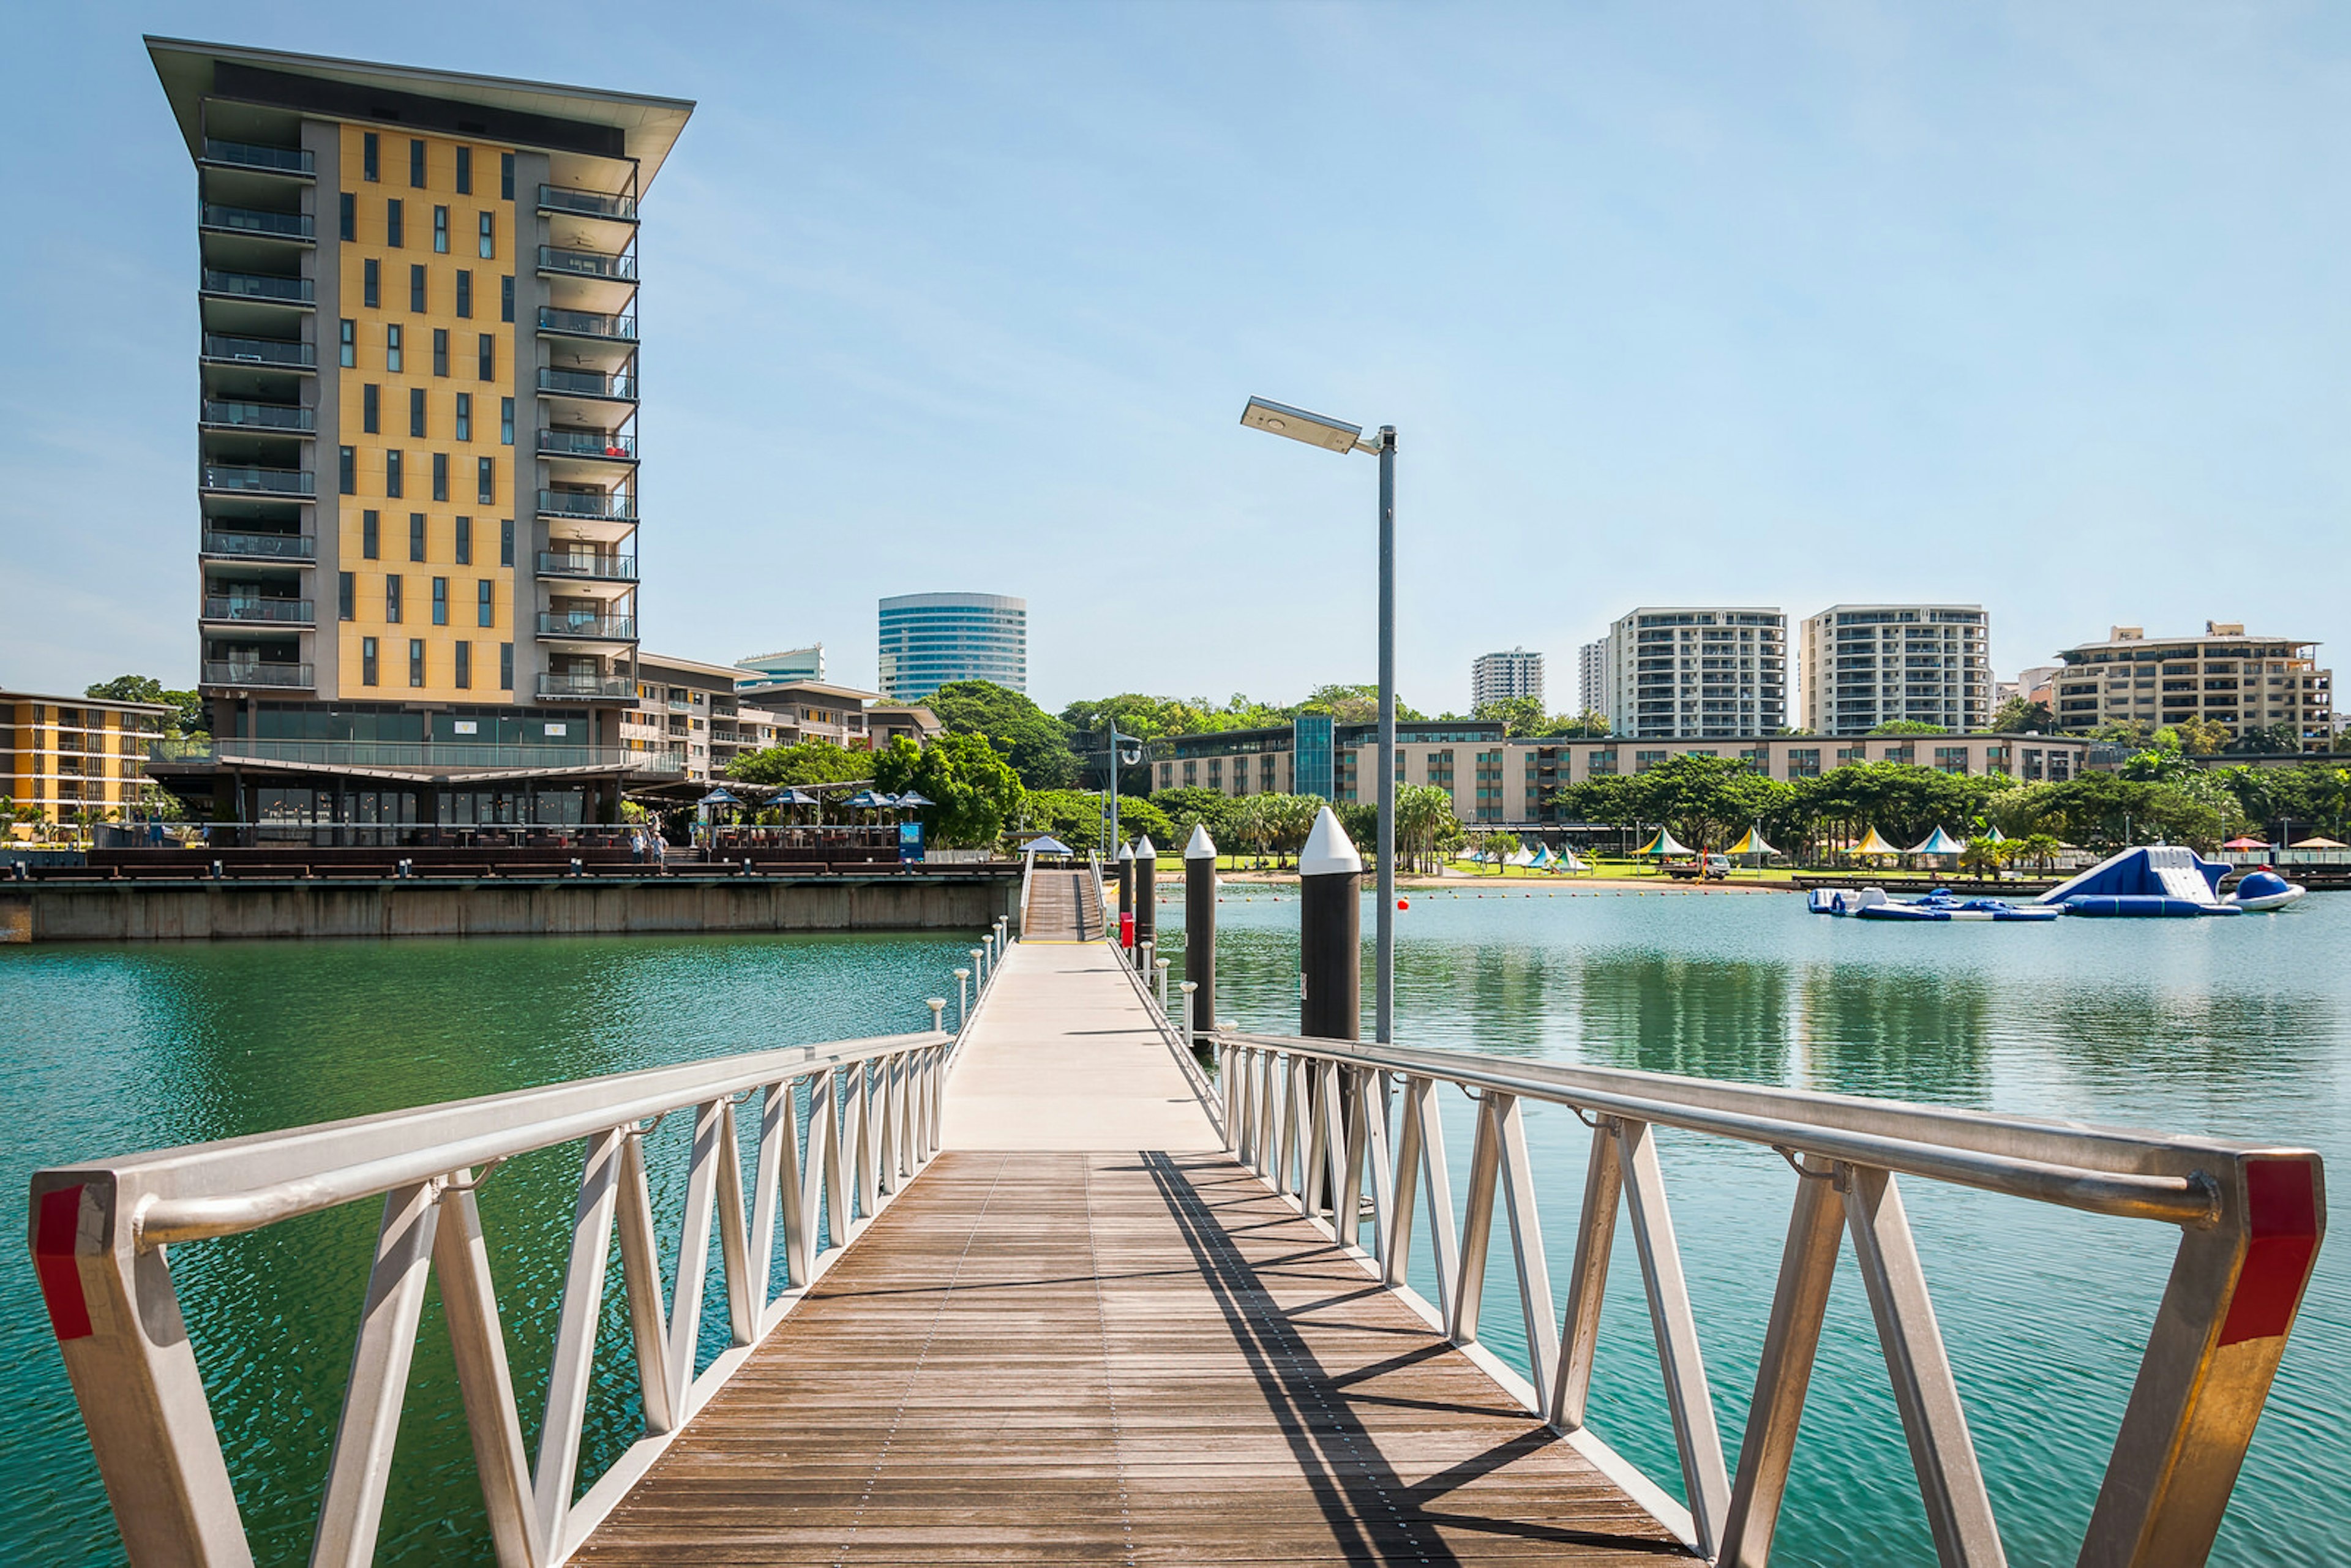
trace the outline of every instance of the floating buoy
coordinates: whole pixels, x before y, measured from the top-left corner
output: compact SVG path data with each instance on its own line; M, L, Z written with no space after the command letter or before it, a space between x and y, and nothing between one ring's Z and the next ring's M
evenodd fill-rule
M1410 906L1409 899L1401 898L1397 899L1397 909L1402 910L1408 910Z

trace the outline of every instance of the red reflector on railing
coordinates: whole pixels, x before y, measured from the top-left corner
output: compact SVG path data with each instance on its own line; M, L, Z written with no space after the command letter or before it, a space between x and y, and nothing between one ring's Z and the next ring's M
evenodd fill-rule
M77 1258L82 1186L76 1186L47 1192L41 1197L34 1250L37 1277L57 1338L61 1342L88 1336L93 1332Z
M2299 1160L2253 1160L2246 1165L2249 1243L2231 1302L2217 1340L2220 1346L2284 1334L2314 1262L2319 1237L2315 1185L2312 1163Z

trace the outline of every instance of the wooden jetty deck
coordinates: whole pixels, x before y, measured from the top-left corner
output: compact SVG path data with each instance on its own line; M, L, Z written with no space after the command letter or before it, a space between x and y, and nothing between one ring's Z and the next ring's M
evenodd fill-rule
M1582 1564L1648 1564L1687 1555L1662 1527L1252 1176L1220 1154L947 1151L893 1204L706 1407L571 1560L581 1564L856 1563L1475 1563L1541 1559Z

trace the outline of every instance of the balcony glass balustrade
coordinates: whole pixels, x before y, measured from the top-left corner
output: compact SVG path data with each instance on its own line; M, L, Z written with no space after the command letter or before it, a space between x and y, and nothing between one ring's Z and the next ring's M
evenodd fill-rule
M538 325L541 330L608 340L634 341L637 322L633 317L581 311L551 307L541 307L538 313Z
M202 666L202 683L208 685L234 685L308 688L314 685L313 665L305 664L231 661L204 661Z
M313 601L251 596L209 596L204 599L204 620L217 622L271 622L291 624L312 624L315 619Z
M636 517L633 497L625 492L542 490L538 492L538 511L543 517L570 517L616 521L633 521Z
M201 204L200 226L284 238L311 239L314 235L314 219L308 214L274 212L208 203Z
M589 674L555 674L539 675L538 682L538 695L542 698L633 701L635 685L628 677Z
M225 271L207 268L202 273L202 292L274 303L309 304L314 302L314 286L310 279Z
M307 470L206 464L202 469L202 485L204 489L307 497L314 494L315 476Z
M637 397L636 378L629 373L606 374L601 372L541 367L538 372L538 387L541 392L635 402Z
M544 209L632 223L636 221L636 204L632 197L541 183L538 193L538 205Z
M206 400L201 406L201 421L204 424L295 434L316 433L316 410L306 406L243 402Z
M538 269L542 272L603 280L634 282L637 278L637 258L632 255L611 254L543 246L538 248Z
M279 172L311 174L315 172L314 157L308 151L207 138L204 145L204 158L205 162Z
M633 460L635 456L634 439L631 434L614 432L543 429L538 432L538 451L554 455Z
M637 564L634 556L579 551L541 551L537 554L537 572L542 576L568 577L615 581L635 581L637 575Z
M540 612L537 619L539 635L559 638L574 638L624 641L635 641L636 635L633 617L605 615L583 612Z
M310 343L281 340L204 334L202 343L202 357L214 360L310 368L315 365L315 349Z
M308 560L315 557L315 538L308 534L249 532L207 529L203 532L201 549L204 555L257 559Z

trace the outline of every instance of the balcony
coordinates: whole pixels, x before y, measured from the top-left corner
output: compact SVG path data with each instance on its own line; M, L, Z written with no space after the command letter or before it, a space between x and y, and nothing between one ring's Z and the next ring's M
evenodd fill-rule
M628 677L585 674L542 674L538 681L538 695L541 699L634 701L634 685Z
M538 432L538 451L550 456L602 459L634 462L636 458L633 435L614 432L542 429Z
M207 529L202 534L201 554L231 559L288 561L308 561L315 557L315 538L310 534L236 532Z
M308 214L275 212L206 203L201 204L200 225L202 228L274 238L310 241L314 238L314 219Z
M473 768L516 769L545 768L622 767L640 772L675 773L679 767L666 754L632 751L621 747L450 741L319 741L231 737L193 739L159 739L147 743L147 760L168 768L236 764L298 763L322 766L398 768L415 769Z
M634 200L631 197L542 183L538 189L538 205L540 210L575 214L632 224L637 221Z
M636 637L633 616L613 616L585 612L540 612L538 618L538 632L540 637L561 641L574 640L634 642Z
M538 328L540 331L619 342L634 342L636 336L636 319L632 317L568 309L553 307L540 307L538 313Z
M538 496L538 513L542 517L633 523L636 518L633 497L622 491L580 491L540 490Z
M316 368L315 346L306 342L272 339L237 337L207 333L203 336L201 352L205 360L241 364L261 364L302 369Z
M313 601L308 600L236 596L206 596L202 618L207 622L254 622L308 625L315 623Z
M539 576L573 578L616 582L634 582L637 578L637 562L633 556L569 551L558 552L538 552L536 570Z
M204 685L259 686L306 689L315 685L312 664L230 661L224 662L207 661L203 664L201 679Z
M315 303L312 279L245 273L207 268L202 272L200 290L205 294L244 300L308 306Z
M602 253L544 246L538 247L538 270L543 274L602 281L635 282L637 278L637 258L632 255Z
M308 176L315 175L314 156L308 151L209 138L204 141L202 162L269 172Z
M636 378L632 374L543 368L538 371L538 388L542 392L632 402L637 400Z
M245 402L205 400L201 405L200 423L205 426L261 432L306 434L316 434L316 410L306 406Z
M201 486L204 490L302 498L315 495L315 476L308 470L207 465L202 468Z

